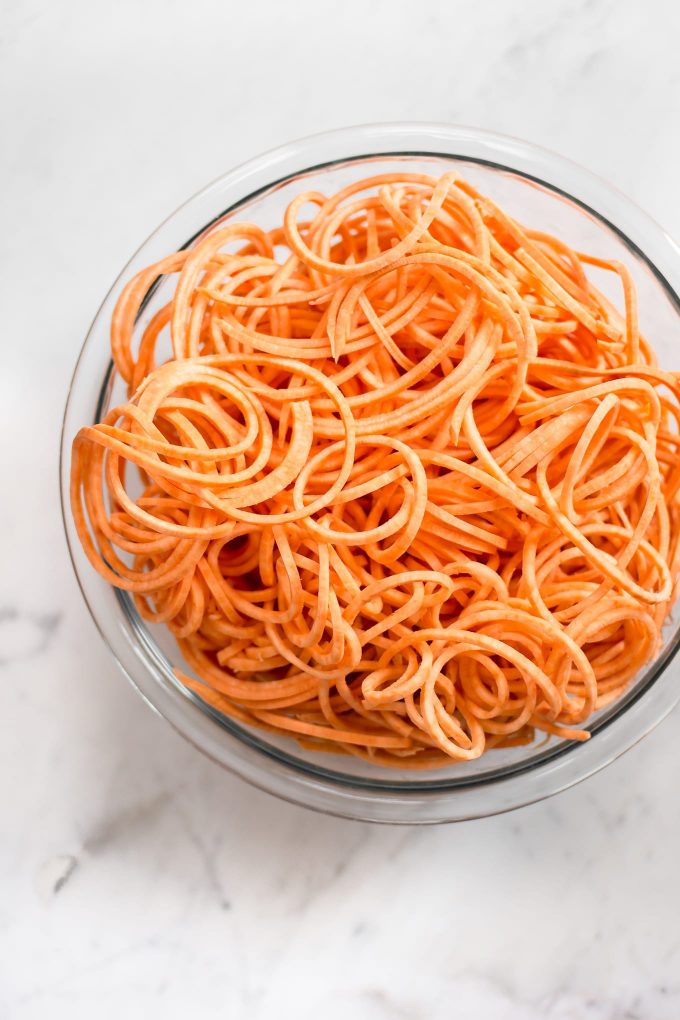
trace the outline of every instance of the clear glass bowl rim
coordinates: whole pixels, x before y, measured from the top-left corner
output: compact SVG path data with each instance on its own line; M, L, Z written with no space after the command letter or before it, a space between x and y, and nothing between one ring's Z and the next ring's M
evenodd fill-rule
M319 811L357 820L402 824L430 824L489 816L529 804L572 786L606 766L654 728L680 700L680 688L667 668L680 646L680 627L619 709L585 744L567 745L542 761L467 782L442 780L410 785L382 777L374 783L336 771L312 768L265 746L181 688L130 615L123 600L118 597L119 619L96 609L97 576L81 552L69 511L70 443L81 422L75 405L84 384L99 324L106 321L122 283L144 265L177 246L177 219L193 224L193 232L179 243L187 246L215 220L258 194L306 172L374 156L435 156L474 162L518 174L571 200L612 229L636 255L647 263L680 316L680 247L658 224L612 185L567 159L526 141L469 127L430 123L365 124L313 135L271 150L227 172L182 204L144 242L122 270L100 306L81 349L70 386L63 421L60 462L62 512L69 551L79 586L96 626L124 674L149 705L203 753L258 788L290 801ZM221 211L203 220L198 213L220 195ZM109 381L106 372L96 402L97 408ZM120 624L126 616L131 633Z

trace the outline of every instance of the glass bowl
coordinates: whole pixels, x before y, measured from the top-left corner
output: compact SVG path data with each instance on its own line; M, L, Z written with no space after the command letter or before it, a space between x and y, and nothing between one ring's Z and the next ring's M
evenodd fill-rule
M294 741L247 729L222 715L176 681L170 662L184 665L169 633L142 622L128 595L109 586L91 567L80 547L67 504L71 442L80 425L95 422L124 395L110 358L108 329L113 306L123 284L141 268L171 252L190 245L214 224L236 217L270 227L280 221L284 206L300 190L334 191L352 179L396 167L439 174L454 167L507 208L521 222L558 235L576 249L627 262L638 287L641 325L665 368L680 369L680 250L658 225L614 188L571 162L525 142L472 129L433 124L388 124L354 127L319 135L272 150L227 173L181 206L146 241L123 270L99 310L86 339L75 370L65 412L61 456L62 503L66 533L76 574L93 618L121 668L148 704L205 754L254 785L280 797L317 810L352 818L379 822L424 824L487 816L545 798L589 776L616 758L655 726L680 698L680 678L670 665L680 643L677 617L666 622L661 653L637 678L625 695L591 721L592 738L584 744L542 737L528 746L491 750L478 760L428 772L392 771L355 758L303 751ZM166 299L173 283L166 278L151 286L139 319L143 324ZM605 293L611 285L604 273L593 272L594 281Z

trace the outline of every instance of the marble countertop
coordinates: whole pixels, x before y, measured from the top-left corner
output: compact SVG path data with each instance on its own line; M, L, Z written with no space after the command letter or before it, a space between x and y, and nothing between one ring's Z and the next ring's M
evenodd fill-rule
M152 714L122 679L89 619L73 578L62 533L57 494L57 443L66 388L84 334L104 291L132 250L183 198L237 162L289 138L353 122L404 119L458 121L515 134L559 150L615 182L675 234L680 236L678 103L680 8L671 0L432 2L259 3L6 0L0 25L1 224L3 337L0 349L0 420L4 477L14 481L0 502L0 805L0 1018L15 1020L163 1017L430 1020L472 1016L492 1020L674 1020L680 1016L680 716L677 711L639 746L598 776L553 800L500 818L434 829L378 828L311 814L255 791L207 761Z

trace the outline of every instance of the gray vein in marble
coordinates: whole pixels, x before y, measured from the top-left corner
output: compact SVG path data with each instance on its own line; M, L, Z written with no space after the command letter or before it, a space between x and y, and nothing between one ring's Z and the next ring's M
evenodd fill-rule
M402 1005L397 1001L383 989L379 988L369 989L363 992L363 998L369 1003L371 1007L378 1007L381 1013L390 1020L426 1020L425 1015L416 1007Z
M79 858L73 854L56 854L44 860L36 872L36 885L42 898L45 902L60 892L67 883L79 864Z
M220 846L211 846L192 823L187 813L183 811L179 804L175 803L174 808L176 813L182 824L183 831L189 841L196 850L203 865L204 875L211 890L214 894L222 911L229 911L232 907L232 903L220 879L217 860Z
M371 841L371 830L366 824L353 828L357 833L356 837L348 847L343 847L343 856L335 862L331 861L316 872L309 871L303 881L303 885L294 908L299 916L303 916L319 898L327 894L335 883L350 869L359 853Z
M38 656L50 648L63 617L62 611L44 613L24 612L12 607L2 607L0 611L0 666L13 662Z
M124 808L105 819L89 832L83 842L83 850L95 855L108 848L119 839L133 836L137 828L156 816L164 809L171 798L170 792L162 791L149 798Z
M422 832L416 828L408 827L402 830L402 834L388 851L386 855L386 859L392 862L396 861L405 853L414 847L421 840Z

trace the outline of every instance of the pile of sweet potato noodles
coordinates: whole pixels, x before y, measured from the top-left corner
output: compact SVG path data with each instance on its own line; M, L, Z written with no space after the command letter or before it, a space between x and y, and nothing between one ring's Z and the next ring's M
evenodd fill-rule
M582 741L590 715L614 701L659 648L662 625L672 606L680 561L679 376L659 369L649 344L638 332L635 288L626 265L574 251L559 239L521 225L454 172L438 178L399 170L350 184L333 196L300 192L287 208L282 225L268 231L248 222L222 222L190 246L137 273L120 295L111 325L112 357L130 395L98 424L81 428L72 448L72 509L84 550L104 579L131 593L143 619L171 628L185 662L176 677L209 704L239 723L294 737L306 748L352 754L386 766L426 768L477 758L487 749L534 742L538 732ZM616 275L622 298L620 311L588 279L590 266ZM144 300L157 278L173 276L171 301L151 317Z

